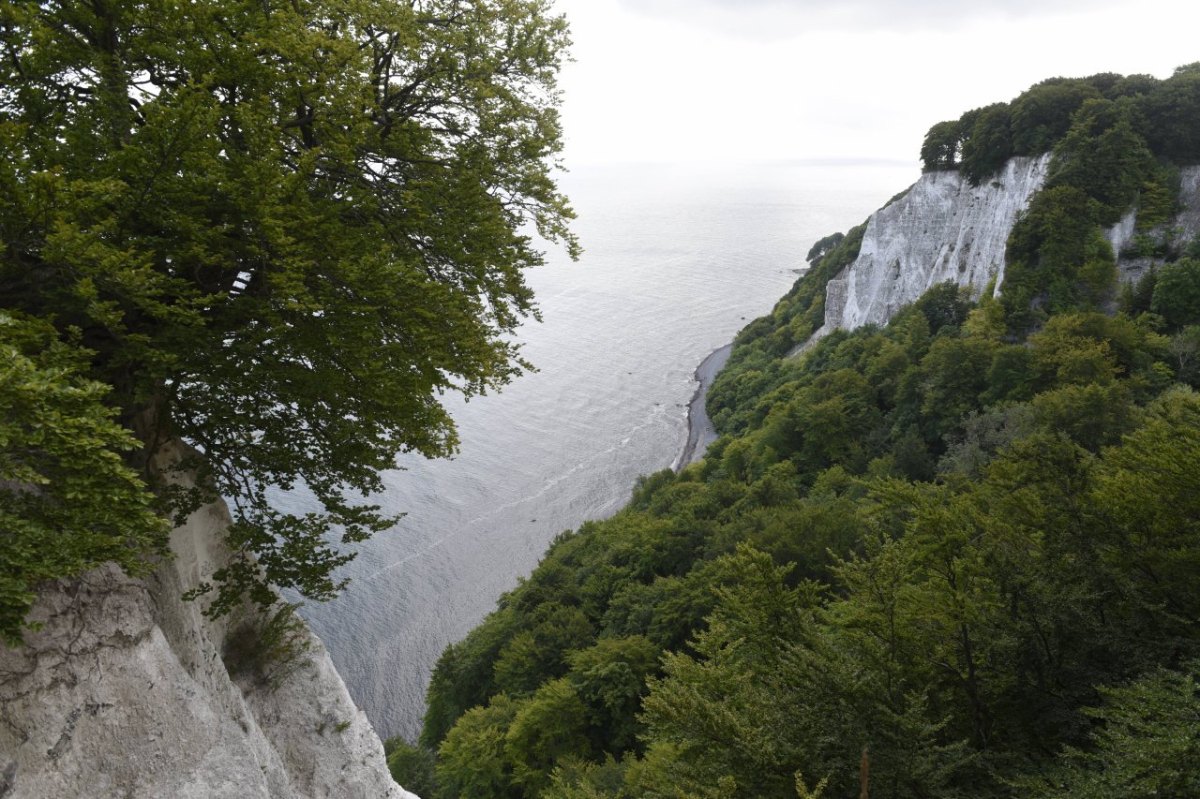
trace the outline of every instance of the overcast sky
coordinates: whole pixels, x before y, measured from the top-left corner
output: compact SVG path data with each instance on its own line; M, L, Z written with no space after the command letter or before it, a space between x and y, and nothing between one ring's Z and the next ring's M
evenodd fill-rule
M575 60L562 75L567 166L636 161L887 160L915 162L924 133L933 122L958 117L964 110L1013 97L1038 80L1054 76L1084 76L1098 72L1145 73L1164 78L1177 66L1200 60L1200 7L1192 0L908 0L555 0L572 24Z

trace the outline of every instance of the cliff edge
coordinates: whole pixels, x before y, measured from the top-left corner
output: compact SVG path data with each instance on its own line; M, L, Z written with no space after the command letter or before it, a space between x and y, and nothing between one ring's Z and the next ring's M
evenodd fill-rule
M30 619L42 624L19 649L0 648L0 796L5 799L88 798L163 799L305 799L321 797L389 799L412 797L391 780L380 740L361 711L356 708L320 641L289 611L264 614L249 608L218 621L203 617L201 603L182 600L183 593L209 578L228 558L222 533L231 520L223 501L200 508L170 534L172 556L147 579L132 579L110 564L76 579L52 584L43 591ZM183 448L176 444L160 454L160 465L179 458Z
M1007 240L1019 216L1046 182L1052 156L1047 154L1037 158L1013 157L993 179L974 187L957 171L926 172L904 195L873 214L868 221L857 258L827 284L824 323L809 340L792 350L797 353L834 330L851 330L867 324L885 325L896 313L938 283L950 281L967 288L977 297L993 282L996 296L1002 291ZM1151 239L1180 244L1200 236L1200 165L1181 168L1177 207L1173 220L1148 232ZM1130 248L1136 237L1137 209L1133 209L1106 234L1117 258L1121 282L1133 282L1164 260L1160 257L1140 256Z
M1013 158L994 179L974 187L957 171L930 172L923 175L904 196L873 214L868 223L857 260L827 286L825 322L818 335L837 329L853 329L866 324L884 324L901 308L915 301L932 286L948 280L970 288L977 297L995 277L997 289L1002 281L1007 238L1017 218L1046 179L1051 156L1035 158Z

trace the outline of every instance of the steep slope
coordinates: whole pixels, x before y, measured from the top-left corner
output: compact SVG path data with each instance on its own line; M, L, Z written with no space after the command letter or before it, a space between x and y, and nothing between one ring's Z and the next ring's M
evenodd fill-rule
M353 702L320 641L297 621L282 628L252 611L217 621L204 618L198 603L183 601L182 594L210 577L228 557L222 534L230 519L223 502L203 506L171 534L172 557L146 580L131 579L110 564L73 581L62 581L42 593L32 618L44 625L19 649L0 649L0 795L9 799L44 799L48 797L129 797L301 799L305 797L360 797L402 799L408 795L390 779L379 738ZM275 662L261 662L236 646L239 636L257 645L277 644ZM177 446L161 456L167 462L181 453Z
M1170 221L1147 232L1149 240L1162 245L1171 245L1177 247L1200 237L1200 166L1190 166L1181 168L1178 195L1178 211ZM1129 211L1119 222L1107 231L1107 237L1117 257L1122 282L1134 282L1144 275L1149 268L1163 262L1164 258L1138 254L1138 209Z
M995 178L974 188L958 171L926 172L903 197L875 213L868 221L857 260L827 285L824 327L815 335L822 336L836 329L852 330L865 324L884 324L901 308L910 304L935 284L950 280L969 287L977 297L994 278L998 286L1002 282L1006 241L1017 218L1047 177L1051 157L1047 156L1012 158Z
M1005 250L1009 233L1035 193L1043 186L1050 170L1051 156L1047 154L1037 158L1019 157L1009 160L997 177L974 188L963 174L955 170L926 172L904 196L873 214L867 222L858 258L826 285L825 324L811 337L814 342L835 330L852 330L866 324L884 325L899 311L938 283L949 281L970 289L977 298L993 279L995 297L1000 295L1004 277ZM1181 168L1177 213L1170 223L1156 227L1149 235L1163 244L1187 243L1200 234L1200 166ZM1117 257L1122 281L1137 280L1151 266L1164 262L1161 257L1139 255L1135 247L1138 232L1136 207L1106 233Z

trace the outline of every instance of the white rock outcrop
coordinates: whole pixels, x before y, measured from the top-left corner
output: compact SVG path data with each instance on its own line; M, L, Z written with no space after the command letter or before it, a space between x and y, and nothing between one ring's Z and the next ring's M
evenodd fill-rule
M958 171L925 172L904 196L873 214L867 224L858 258L827 286L824 326L813 336L814 340L835 329L853 329L866 324L884 324L898 311L936 284L949 280L970 288L977 297L995 277L997 288L1002 281L1006 240L1018 216L1046 179L1050 156L1036 158L1014 158L993 178L974 188Z
M1182 247L1200 237L1200 166L1181 167L1177 214L1171 221L1147 233L1156 241L1168 241L1176 248ZM1134 247L1138 233L1136 228L1137 212L1133 208L1120 221L1105 233L1118 258L1119 279L1123 282L1135 283L1150 270L1162 264L1163 258L1130 254L1130 249Z
M12 650L0 645L0 796L4 799L253 799L403 799L410 796L390 779L380 741L362 712L357 709L319 640L304 626L294 633L309 647L273 685L232 662L229 647L231 628L256 621L245 615L231 622L204 618L198 603L182 601L183 592L208 578L228 557L221 535L230 518L223 502L202 507L170 535L173 556L146 579L131 579L114 566L101 567L76 580L58 582L42 593L33 614L43 629L26 635L26 645Z
M896 312L938 283L951 280L978 296L994 278L996 295L1001 292L1007 239L1017 219L1046 180L1050 162L1049 154L1036 158L1020 157L1011 159L999 175L975 188L955 170L925 173L904 196L869 217L860 251L855 261L827 284L824 325L793 352L800 352L833 330L856 328L866 324L886 324ZM1178 246L1200 237L1200 165L1182 168L1177 217L1155 233L1169 238ZM1118 257L1133 241L1136 234L1136 212L1132 210L1106 234ZM1122 281L1134 281L1162 259L1119 256L1118 264Z
M1200 164L1181 168L1181 179L1179 197L1180 211L1171 226L1178 241L1193 241L1200 237Z

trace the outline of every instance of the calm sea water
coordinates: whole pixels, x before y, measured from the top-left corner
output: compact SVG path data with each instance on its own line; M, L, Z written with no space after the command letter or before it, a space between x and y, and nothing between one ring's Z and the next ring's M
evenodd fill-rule
M547 265L529 274L545 319L520 330L525 355L540 371L519 378L501 393L471 400L447 398L461 435L461 453L451 461L404 460L386 478L387 492L376 498L388 511L407 513L397 528L361 546L358 558L345 570L352 584L338 600L301 611L326 643L355 700L384 737L399 734L412 741L419 732L426 688L433 665L446 645L461 638L537 563L553 536L584 521L611 515L626 502L637 477L671 466L686 442L686 407L696 387L692 377L697 364L752 319L768 311L794 281L814 240L858 223L917 177L916 167L772 165L715 168L641 166L578 170L561 181L579 215L575 228L587 252L577 264L555 252ZM302 506L303 498L291 497L280 501Z

